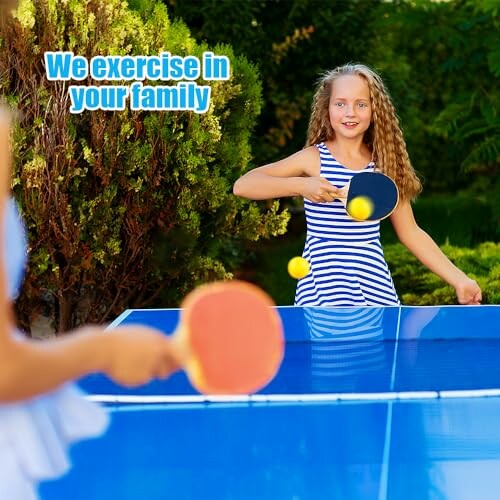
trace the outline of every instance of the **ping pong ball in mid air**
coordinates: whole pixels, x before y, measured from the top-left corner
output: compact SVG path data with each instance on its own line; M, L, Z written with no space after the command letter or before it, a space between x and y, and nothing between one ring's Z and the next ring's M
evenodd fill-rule
M309 273L310 267L308 262L306 259L297 256L292 258L288 263L288 272L291 277L295 279L301 279L305 277Z
M347 206L347 211L352 218L359 220L366 220L372 215L374 208L373 203L369 197L363 196L357 196L350 201Z

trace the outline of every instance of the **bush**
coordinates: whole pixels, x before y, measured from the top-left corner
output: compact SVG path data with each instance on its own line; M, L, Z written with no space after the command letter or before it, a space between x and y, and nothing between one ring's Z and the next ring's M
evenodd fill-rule
M497 205L500 192L489 187L479 191L472 191L449 195L437 195L419 198L412 207L418 224L432 237L435 242L441 245L447 243L462 247L473 247L486 241L500 241L500 218ZM389 220L384 220L381 225L382 241L386 244L398 242Z
M41 295L55 307L52 313L61 332L83 321L104 321L128 307L145 307L161 297L162 306L176 306L186 292L202 281L229 277L241 258L241 241L284 233L288 214L278 214L276 205L263 216L255 204L232 196L231 184L250 163L249 138L261 105L261 89L254 67L243 57L235 57L230 47L213 47L215 53L229 56L232 72L230 80L203 82L212 86L211 108L204 115L190 112L99 111L70 115L66 82L48 82L42 60L45 51L70 51L89 59L96 55L153 55L167 50L173 54L201 56L209 47L194 42L183 23L171 23L164 6L151 0L146 17L128 8L122 0L23 0L14 18L3 27L0 51L0 89L21 117L14 134L15 169L13 187L29 229L30 266L18 308L26 324L39 308Z
M385 246L384 251L388 263L392 273L396 288L403 304L410 305L432 305L453 304L457 303L454 289L446 284L438 277L421 264L406 248L399 244ZM444 245L440 248L456 266L478 282L482 290L483 304L500 304L500 243L485 242L473 249L456 247L451 245Z

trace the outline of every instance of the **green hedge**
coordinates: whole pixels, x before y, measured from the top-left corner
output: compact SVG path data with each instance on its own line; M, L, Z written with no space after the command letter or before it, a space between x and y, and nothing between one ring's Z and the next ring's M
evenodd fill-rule
M403 304L412 305L429 305L452 304L457 303L454 289L446 284L438 277L421 264L407 249L400 244L394 244L385 246L384 252L394 280L396 288ZM442 250L454 264L479 283L482 290L484 304L500 304L500 243L485 242L473 249L456 247L448 244L441 246Z
M462 247L473 247L486 241L500 241L500 224L497 204L500 197L498 190L485 190L482 194L472 193L464 193L453 195L442 195L425 198L420 198L413 204L413 210L418 224L440 245L448 243ZM390 221L386 220L381 223L381 237L384 244L396 243L398 240L392 228Z
M158 0L143 2L144 12L131 11L123 0L24 0L15 14L0 27L0 92L19 113L12 141L14 161L13 189L29 232L30 264L17 306L23 327L27 328L40 309L44 309L61 332L85 322L106 322L127 308L176 306L189 291L202 282L230 278L239 261L242 242L285 233L289 214L277 212L277 203L263 214L255 203L233 196L232 185L249 167L251 159L250 138L261 107L261 87L256 68L242 56L235 56L229 46L197 44L184 24L171 21L165 7ZM153 55L166 52L183 57L189 55L201 59L208 49L231 60L231 77L223 81L197 81L212 88L208 112L129 110L111 112L102 110L70 114L66 82L47 81L42 54L48 51L69 51L89 59L98 55ZM90 76L80 85L96 84ZM155 86L156 81L144 81Z

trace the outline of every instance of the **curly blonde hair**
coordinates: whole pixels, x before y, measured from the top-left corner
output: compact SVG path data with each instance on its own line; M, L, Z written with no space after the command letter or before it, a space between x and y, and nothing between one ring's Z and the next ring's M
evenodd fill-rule
M420 193L422 188L421 183L410 161L400 124L388 92L380 76L368 67L361 64L346 64L324 74L319 81L313 100L307 136L306 147L332 139L334 134L329 117L329 102L333 83L337 78L347 75L356 75L365 79L369 88L372 107L372 122L364 137L364 141L370 149L377 169L390 177L396 182L402 199L412 200Z

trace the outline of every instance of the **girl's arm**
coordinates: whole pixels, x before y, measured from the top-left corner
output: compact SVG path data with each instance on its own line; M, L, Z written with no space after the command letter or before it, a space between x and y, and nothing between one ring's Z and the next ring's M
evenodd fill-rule
M26 399L52 390L64 383L94 372L104 372L121 385L136 386L147 382L154 378L165 378L182 367L184 353L175 341L157 331L138 325L118 328L104 332L101 327L84 327L59 339L43 341L17 339L8 333L0 339L0 403Z
M418 226L415 220L411 206L409 202L401 202L391 216L391 221L398 237L401 243L407 247L409 251L413 253L418 260L446 282L455 288L458 301L461 304L479 304L482 299L481 291L477 283L471 279L451 262L427 233Z
M293 196L302 196L314 202L331 202L338 193L338 189L325 179L319 176L319 165L320 161L318 149L313 146L300 151L280 161L251 170L236 181L233 188L233 193L238 196L255 200L261 200L273 198Z
M7 202L10 173L9 138L9 129L10 125L8 116L0 106L0 342L5 338L11 329L12 323L10 303L7 292L7 282L6 273L4 265L3 255L5 244L4 237L5 239L4 231L5 207Z

